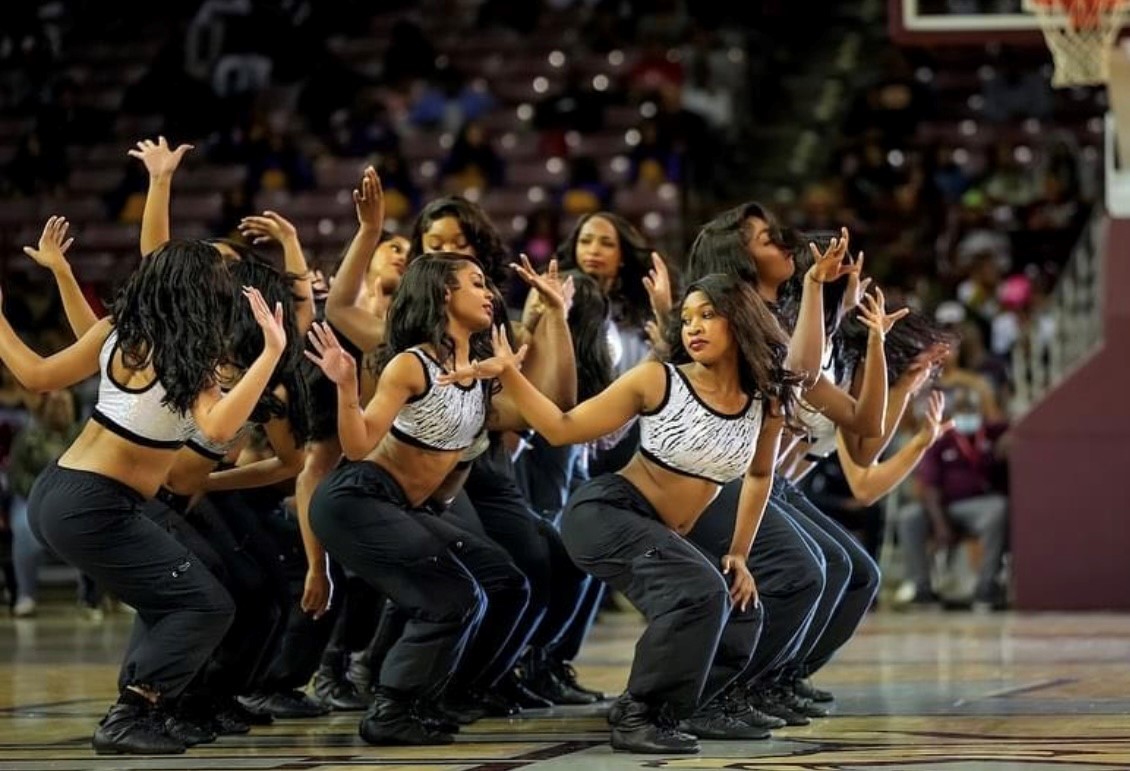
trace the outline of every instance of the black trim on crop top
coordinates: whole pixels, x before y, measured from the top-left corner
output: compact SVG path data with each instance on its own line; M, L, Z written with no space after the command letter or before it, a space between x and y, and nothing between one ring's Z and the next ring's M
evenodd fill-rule
M96 405L92 412L90 419L124 439L142 446L157 449L178 449L185 443L179 440L156 440L141 436L115 422L99 410Z
M155 375L151 381L146 385L141 387L131 387L118 382L114 375L113 371L115 356L120 349L120 342L116 337L107 360L106 372L106 376L114 387L120 391L131 394L143 394L150 390L158 383L158 379ZM126 366L123 360L123 366Z

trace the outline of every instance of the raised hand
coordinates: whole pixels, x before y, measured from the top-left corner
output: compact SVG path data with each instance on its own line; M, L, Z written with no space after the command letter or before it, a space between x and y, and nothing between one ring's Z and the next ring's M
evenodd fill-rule
M903 308L893 313L887 313L885 306L885 298L880 288L876 287L874 293L865 295L863 302L859 309L859 317L861 322L882 339L898 320L910 313L910 308Z
M320 368L331 381L337 385L346 384L356 377L356 363L353 357L341 347L340 343L327 323L315 323L308 334L309 339L315 351L305 350L305 355Z
M930 446L942 436L954 427L954 421L944 421L945 405L945 397L943 391L936 390L931 393L924 418L925 422L922 431Z
M849 273L847 287L841 305L842 313L846 314L860 305L867 292L868 287L872 284L872 278L862 278L864 258L862 250L853 262L848 254Z
M520 263L511 263L510 267L532 288L538 292L538 299L542 308L558 310L567 313L571 304L573 291L571 277L567 278L565 282L561 281L557 260L551 260L545 275L538 274L525 254L520 254ZM566 295L566 284L569 284L568 299Z
M176 170L185 154L195 146L187 144L181 144L171 151L164 136L159 136L156 143L151 140L142 140L137 143L137 149L130 149L127 154L142 161L151 177L170 177Z
M359 225L368 228L378 231L383 227L385 215L385 203L383 189L378 175L374 167L369 166L364 170L360 188L353 191L353 198Z
M53 271L60 269L68 264L65 255L67 251L73 242L74 238L66 238L69 224L65 218L60 216L52 216L47 220L36 247L27 246L23 247L23 251L40 265Z
M242 236L256 245L271 241L282 243L297 238L297 232L295 226L287 219L275 212L267 210L261 215L248 216L241 219L238 228Z
M648 294L653 313L658 318L665 318L670 312L673 303L672 288L669 271L665 262L658 252L651 252L652 267L642 281Z
M284 323L284 314L282 304L277 302L272 312L258 288L244 286L243 293L250 303L254 317L264 335L264 349L276 354L280 354L286 346L286 333Z
M852 263L845 264L844 259L847 253L850 239L850 234L845 226L841 231L841 237L831 239L825 252L821 253L815 243L809 243L815 262L807 273L813 280L819 283L827 283L838 279L845 275L849 274L853 267Z
M752 604L756 606L758 599L757 587L753 577L748 568L747 560L739 555L726 554L721 560L723 576L732 576L730 594L733 605L743 612Z
M468 366L456 368L437 377L436 381L438 385L450 385L468 379L493 379L499 376L510 367L519 370L528 350L528 345L522 345L517 352L513 350L502 326L492 329L492 345L494 356L482 361L473 360Z
M899 382L905 388L908 395L915 396L921 389L934 375L938 366L949 353L949 346L944 343L936 343L918 354L905 371L899 378Z

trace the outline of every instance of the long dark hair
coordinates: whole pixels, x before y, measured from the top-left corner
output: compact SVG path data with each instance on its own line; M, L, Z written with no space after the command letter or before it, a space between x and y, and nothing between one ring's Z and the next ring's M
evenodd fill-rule
M423 236L434 222L449 217L456 219L463 234L474 251L476 258L489 278L497 284L502 285L509 279L508 266L510 254L500 234L480 207L462 196L447 196L432 200L425 206L416 219L410 239L408 263L425 254Z
M681 309L688 296L695 291L700 291L707 296L717 313L728 321L731 337L739 349L738 362L739 378L742 389L753 397L761 399L767 409L771 400L777 400L779 410L791 425L794 421L796 398L794 387L802 381L801 377L785 368L789 340L776 318L749 283L731 275L716 273L701 277L689 285L667 323L666 332L670 363L681 364L691 362L692 358L683 345Z
M790 251L794 246L786 241L786 233L768 208L757 202L747 202L723 212L702 226L688 252L685 276L690 283L710 274L717 273L732 275L755 286L758 281L757 269L748 245L753 233L750 218L759 218L767 223L772 242Z
M610 293L610 298L620 316L617 320L642 329L650 314L650 301L642 281L651 267L651 248L643 234L623 217L605 210L581 216L570 234L558 248L556 256L562 269L579 269L576 259L577 242L584 225L594 218L604 219L612 225L617 234L621 258L621 266L617 281Z
M226 357L236 298L235 288L227 266L214 246L204 241L173 240L161 245L142 261L139 267L117 291L109 307L125 367L138 370L151 365L165 392L164 403L184 414L188 412L201 392L213 385L217 368Z
M446 292L460 288L456 273L467 264L476 264L475 260L459 254L438 252L423 255L411 261L391 301L387 316L386 339L377 356L377 369L381 372L396 355L414 346L429 344L435 349L438 360L445 363L454 353L454 343L447 331L448 319ZM482 360L492 356L491 330L488 329L470 336L471 358Z
M607 324L610 318L610 304L596 280L578 270L570 271L574 284L575 291L568 318L575 356L578 391L578 401L586 400L607 388L614 378L614 371L607 333Z
M282 303L287 345L251 417L254 422L264 423L273 418L287 418L296 442L303 444L309 436L308 395L305 380L299 376L299 367L303 360L304 341L297 324L294 286L297 276L280 271L274 266L253 257L244 257L229 264L229 269L236 287L249 286L258 288L272 312L276 303ZM247 302L237 304L231 337L230 362L240 370L247 370L261 353L263 346L263 334ZM278 385L283 386L287 396L285 403L273 392Z
M888 384L892 384L904 374L919 354L936 344L944 344L951 347L958 344L959 336L935 323L928 317L913 310L892 327L885 336L884 351L887 364ZM851 313L842 323L834 338L834 342L838 350L836 378L839 383L850 379L866 354L868 343L869 329L859 321L857 313Z

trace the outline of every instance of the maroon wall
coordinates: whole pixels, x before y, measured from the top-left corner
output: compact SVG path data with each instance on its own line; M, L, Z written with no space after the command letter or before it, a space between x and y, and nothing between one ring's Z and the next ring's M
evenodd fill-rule
M1011 478L1013 571L1017 608L1028 610L1130 609L1130 220L1110 220L1102 256L1103 344L1057 387L1048 394L1017 424L1011 459Z

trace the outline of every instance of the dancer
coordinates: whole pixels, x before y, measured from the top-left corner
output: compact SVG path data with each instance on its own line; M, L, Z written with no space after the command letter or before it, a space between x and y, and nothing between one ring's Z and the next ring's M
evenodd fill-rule
M263 331L264 348L239 383L224 395L217 384L217 369L227 354L226 341L235 296L232 280L216 248L204 242L170 241L144 260L116 295L108 318L98 322L72 346L44 359L28 348L0 315L0 356L25 386L39 391L65 387L100 372L99 398L93 416L71 447L37 480L29 499L29 518L35 537L138 611L123 673L119 699L96 729L92 742L97 753L166 754L184 752L185 743L171 735L161 705L179 696L225 634L233 611L232 600L212 575L172 537L139 513L141 502L154 495L164 481L178 449L195 426L216 442L230 440L249 416L286 346L281 306L271 312L256 289L243 290ZM67 252L66 230L57 223L46 228L37 249Z
M570 555L583 569L622 592L648 619L648 627L637 646L628 686L609 714L614 749L650 753L696 753L696 737L763 738L768 734L726 718L696 713L745 669L754 648L762 618L756 587L746 563L769 491L782 426L792 411L794 376L783 368L788 344L779 326L750 289L722 274L704 277L689 287L681 306L681 329L671 329L672 363L644 362L623 376L603 392L565 414L532 387L519 371L520 355L513 352L503 334L495 333L493 359L455 370L441 382L452 382L469 374L498 378L531 426L553 444L582 443L612 432L634 417L641 421L641 449L621 472L596 478L576 491L564 512L562 536ZM738 518L727 553L716 562L684 538L721 486L734 477L743 480Z
M428 702L440 691L457 666L485 609L488 591L501 603L520 599L519 614L529 592L506 596L511 574L494 556L495 547L420 508L432 498L484 426L497 431L513 427L515 411L503 396L473 382L454 388L438 388L440 376L489 353L488 335L494 312L494 295L480 266L463 255L441 253L417 257L410 265L389 310L387 342L376 392L364 411L359 407L356 362L342 347L327 324L318 325L310 336L315 352L308 355L337 386L339 438L348 461L335 470L317 490L311 503L311 527L332 556L388 596L409 619L402 635L384 658L374 701L360 724L361 737L373 744L443 744L453 740L428 714ZM480 629L473 644L499 652L512 630L491 628L489 637ZM547 286L540 277L531 277L535 285Z

